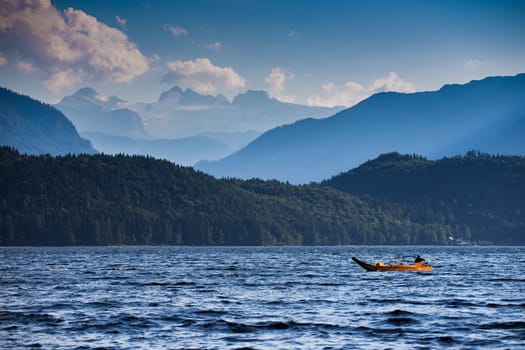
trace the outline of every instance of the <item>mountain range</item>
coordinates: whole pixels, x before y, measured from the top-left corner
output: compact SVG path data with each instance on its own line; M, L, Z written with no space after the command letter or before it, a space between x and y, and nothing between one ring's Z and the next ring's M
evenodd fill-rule
M141 115L145 123L148 133L156 138L171 138L190 137L204 132L235 133L250 130L257 130L263 132L278 126L291 123L304 118L322 118L330 116L341 110L342 107L329 108L308 106L283 102L273 98L266 91L248 91L235 97L231 103L221 93L216 96L198 94L190 89L183 90L178 87L174 87L162 93L158 101L153 103L140 103L132 104L128 107Z
M93 89L87 87L79 90L73 95L64 97L55 107L64 113L74 124L80 132L100 132L113 135L136 138L148 138L150 137L146 131L141 116L137 113L125 107L126 102L114 96L106 97L99 94Z
M514 76L491 77L461 85L445 85L439 91L408 93L385 92L376 94L356 105L325 119L306 119L270 130L239 151L221 160L199 162L195 168L218 177L227 177L273 179L299 184L322 180L352 168L380 154L395 151L403 153L415 153L432 158L460 154L472 149L493 153L510 154L525 154L525 73Z
M91 88L82 88L72 95L65 97L55 106L71 119L83 136L88 138L99 151L110 154L124 153L148 155L186 165L192 165L201 160L214 160L222 158L240 149L268 129L307 117L328 117L342 108L331 108L313 107L281 102L270 97L265 91L249 91L236 97L231 103L221 94L214 96L200 94L190 89L184 90L176 86L161 94L158 101L153 103L131 103L114 96L103 96Z
M72 122L65 117L61 112L51 106L35 100L27 96L21 95L4 88L0 88L0 145L11 146L23 153L34 154L45 154L58 155L72 153L83 153L90 154L97 152L88 140L81 138Z
M379 93L350 108L323 119L308 118L273 128L261 135L261 130L309 115L321 116L334 110L283 103L272 98L265 92L250 91L237 96L231 103L222 95L201 95L189 89L184 90L175 87L161 94L158 102L147 104L133 104L113 96L105 97L90 88L83 88L73 95L64 97L56 107L66 111L66 115L47 105L4 89L0 93L1 144L13 146L22 152L37 154L93 153L97 150L107 153L144 154L186 165L193 165L199 160L208 160L197 163L196 168L218 177L227 177L276 179L293 183L306 183L326 179L386 152L418 153L431 159L464 153L471 149L494 154L525 154L525 73L514 76L489 78L460 85L446 85L437 91L412 93ZM188 137L161 138L154 130L162 130L167 134L178 134L177 127L186 129L181 135L192 129L201 131ZM93 141L94 145L81 138L75 129L75 123L83 136ZM220 113L227 110L231 112L228 116ZM146 118L140 114L140 110L145 111ZM185 117L193 120L186 124ZM76 121L72 124L66 117ZM258 125L259 129L248 129ZM229 128L231 132L221 132Z
M189 137L173 139L140 139L97 132L82 132L81 135L87 139L89 139L96 148L107 154L130 154L149 155L159 159L163 159L171 161L180 165L191 166L203 159L219 159L240 149L258 136L260 132L253 130L236 133L205 133Z

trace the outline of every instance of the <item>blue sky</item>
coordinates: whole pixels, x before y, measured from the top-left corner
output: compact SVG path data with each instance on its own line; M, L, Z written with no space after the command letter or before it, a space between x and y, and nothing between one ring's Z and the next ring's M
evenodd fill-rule
M351 105L375 92L388 90L408 92L439 89L445 83L462 83L492 75L512 75L525 71L525 1L272 1L268 0L176 1L135 0L127 1L60 1L34 0L30 9L20 1L8 0L0 10L0 85L48 102L54 102L84 86L91 86L104 95L113 95L135 102L147 102L157 100L161 92L175 85L210 94L222 93L229 98L247 90L263 89L280 100L313 105Z

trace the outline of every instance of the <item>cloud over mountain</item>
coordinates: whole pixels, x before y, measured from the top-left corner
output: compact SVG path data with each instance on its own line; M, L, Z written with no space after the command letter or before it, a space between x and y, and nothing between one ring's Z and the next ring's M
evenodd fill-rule
M374 94L380 92L415 92L415 86L413 83L403 80L394 72L390 72L387 76L376 79L368 88L357 82L349 81L342 85L340 85L330 82L322 85L324 95L313 94L308 100L308 104L314 106L352 106Z
M412 82L405 81L398 76L395 72L390 72L387 77L380 78L375 80L372 85L369 91L372 94L380 92L403 92L408 93L415 92L415 86Z
M50 90L57 93L66 88L93 81L128 82L148 71L148 62L133 42L121 31L110 27L84 12L70 8L60 12L47 0L36 0L31 2L15 0L7 0L0 8L0 40L0 49L4 51L14 49L25 59L33 61L35 66L45 73L44 85Z
M293 78L293 74L287 72L279 67L273 67L269 75L265 78L265 82L269 85L268 91L271 96L280 100L284 102L294 102L294 96L287 96L282 93L285 91L285 82Z
M237 73L230 67L222 67L215 65L207 58L196 58L198 59L184 61L180 60L167 62L168 71L163 79L163 83L175 84L184 88L190 88L200 93L215 94L223 90L232 90L244 88L246 85L245 79Z

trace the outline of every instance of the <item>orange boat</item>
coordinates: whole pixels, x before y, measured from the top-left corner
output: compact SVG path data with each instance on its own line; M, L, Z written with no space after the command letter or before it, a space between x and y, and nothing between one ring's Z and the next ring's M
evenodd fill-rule
M432 267L424 262L419 262L412 265L406 265L402 263L387 265L381 262L374 262L373 264L369 264L355 257L352 257L352 260L362 267L368 271L432 271Z

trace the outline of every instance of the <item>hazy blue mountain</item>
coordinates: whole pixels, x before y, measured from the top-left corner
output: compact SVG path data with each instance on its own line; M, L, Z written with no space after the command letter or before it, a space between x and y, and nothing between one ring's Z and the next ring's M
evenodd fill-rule
M180 87L176 86L169 90L162 93L159 98L159 102L169 102L177 104L184 106L201 105L229 104L229 102L224 95L220 94L216 96L208 95L202 95L197 93L190 89L182 90Z
M215 159L228 154L228 147L224 144L212 139L203 137L193 137L177 139L137 139L94 132L86 132L81 134L90 140L98 150L106 154L149 155L159 159L165 159L181 165L194 165L197 161L211 157L210 159Z
M294 115L294 117L284 117L287 118L292 119L298 115L308 116L313 117L317 115L326 115L327 112L332 114L340 111L343 107L336 107L330 108L322 107L308 106L280 101L272 97L265 91L256 91L250 90L241 94L240 94L233 99L232 105L240 107L243 111L253 111L265 114L269 116L276 116L286 114Z
M308 106L298 104L283 102L271 97L266 91L248 91L239 95L231 102L234 109L238 110L248 123L262 124L259 130L265 131L277 126L288 124L306 118L324 118L332 115L340 111L343 107L335 107L331 108Z
M72 95L64 97L55 107L63 112L75 125L80 132L85 132L90 131L137 138L148 138L149 136L144 127L143 120L139 114L127 108L122 108L128 104L124 101L113 96L107 97L101 96L94 90L90 88L82 88Z
M320 120L306 119L268 131L243 149L219 161L198 163L197 168L219 177L229 177L275 179L297 183L305 183L325 179L356 166L383 153L394 151L405 153L414 153L433 158L449 155L462 154L471 149L483 151L495 151L499 149L510 154L525 154L523 145L525 108L525 73L510 77L493 77L460 85L447 85L434 92L404 93L387 92L374 95L353 107L338 113L332 117Z
M122 107L133 105L114 96L106 97L101 95L91 88L82 88L71 96L64 97L57 106L70 116L78 126L83 136L88 137L99 151L109 154L135 154L146 155L169 160L176 163L186 165L192 165L201 160L214 160L222 158L238 150L257 137L261 133L254 130L238 132L206 132L186 137L166 138L151 138L144 128L142 118L138 113ZM222 95L213 96L207 95L201 95L189 89L183 90L176 87L164 92L159 99L160 103L149 105L153 108L165 108L174 113L177 109L198 112L190 115L197 118L205 116L203 121L209 124L215 117L209 114L221 108L230 106L228 100ZM184 126L186 122L182 122L176 128ZM165 128L161 121L160 129Z
M474 144L477 149L481 149L485 152L496 154L523 154L525 149L525 113L522 112L521 114L517 114L515 119L511 116L503 123L496 125L492 125L485 130L474 135L472 140L468 139L462 142L461 147L466 148L470 144Z
M151 103L138 103L129 107L141 115L146 123L148 133L156 138L176 138L192 136L205 132L220 133L235 133L256 130L260 132L266 131L277 126L286 124L309 117L316 118L328 117L341 110L341 108L335 108L313 107L282 102L269 96L265 91L249 91L237 96L231 103L221 94L216 96L202 95L189 89L183 90L178 87L174 87L160 95L159 102Z
M13 147L23 153L34 154L46 154L59 155L71 153L84 153L91 154L96 152L90 142L80 137L72 123L59 111L51 106L32 99L27 96L21 95L4 88L0 88L0 145L5 145Z
M191 166L202 159L213 160L222 158L237 150L247 144L256 137L259 133L252 131L236 135L230 134L218 134L208 133L191 137L176 139L137 139L95 132L85 132L81 135L90 140L97 150L106 154L148 155L160 159L165 159L181 165Z
M90 87L80 89L73 95L64 97L56 106L72 121L80 132L88 136L100 151L110 154L120 153L150 155L170 160L179 164L192 165L201 160L217 160L237 151L268 129L307 117L328 117L341 108L320 108L284 103L270 97L267 93L250 91L239 96L231 103L221 93L215 96L200 94L190 89L182 89L176 86L160 94L158 102L148 103L131 103L114 96L102 96Z
M196 135L196 136L203 137L215 140L223 144L227 145L229 150L227 155L231 154L247 145L261 135L262 133L256 130L248 130L241 132L207 132ZM206 158L209 160L211 158ZM205 158L199 159L201 160Z

